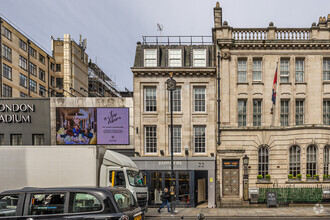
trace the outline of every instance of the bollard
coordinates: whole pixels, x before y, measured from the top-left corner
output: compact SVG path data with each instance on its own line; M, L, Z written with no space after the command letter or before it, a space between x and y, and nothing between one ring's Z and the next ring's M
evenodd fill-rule
M205 220L205 217L203 213L201 213L197 215L197 219L200 220Z

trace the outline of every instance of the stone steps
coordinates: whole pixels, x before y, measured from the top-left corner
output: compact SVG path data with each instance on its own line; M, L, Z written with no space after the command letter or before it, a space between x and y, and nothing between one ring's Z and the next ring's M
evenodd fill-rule
M225 208L238 208L243 207L243 202L241 198L233 197L226 197L222 198L220 203L220 207Z

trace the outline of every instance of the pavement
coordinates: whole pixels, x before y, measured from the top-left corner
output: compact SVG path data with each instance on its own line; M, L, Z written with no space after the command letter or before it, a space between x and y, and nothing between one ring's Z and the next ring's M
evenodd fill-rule
M160 214L157 212L157 208L149 208L146 214L147 219L197 219L198 214L203 213L206 220L213 219L279 219L330 219L330 207L325 207L318 204L314 206L302 207L291 207L255 208L193 208L176 208L176 214L172 214L167 212L166 208L162 209Z

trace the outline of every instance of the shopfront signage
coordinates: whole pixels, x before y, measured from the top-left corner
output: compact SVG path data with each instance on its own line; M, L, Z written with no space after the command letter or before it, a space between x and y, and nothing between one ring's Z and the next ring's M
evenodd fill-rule
M223 160L223 168L239 168L239 161L237 160Z
M158 164L160 166L166 166L171 165L171 161L159 161ZM173 161L173 165L176 166L182 166L182 162L180 161Z
M31 115L24 113L35 112L35 105L33 104L23 104L25 103L19 104L4 104L0 103L0 123L31 123Z

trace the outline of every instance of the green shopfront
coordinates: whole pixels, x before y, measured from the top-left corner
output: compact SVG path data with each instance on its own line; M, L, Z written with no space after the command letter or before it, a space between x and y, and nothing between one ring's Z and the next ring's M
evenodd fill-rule
M174 158L174 165L175 187L176 203L178 207L194 207L205 202L209 208L215 207L215 157L188 157L186 158ZM147 177L147 183L149 191L149 206L159 206L161 203L161 196L164 188L170 188L171 184L171 162L170 157L136 157L131 158L137 165L139 169L145 173Z

